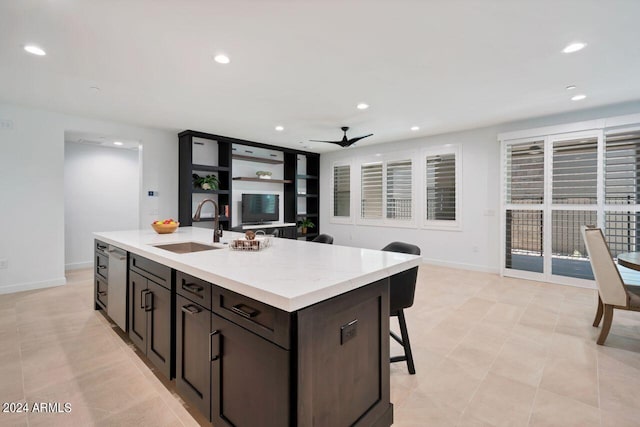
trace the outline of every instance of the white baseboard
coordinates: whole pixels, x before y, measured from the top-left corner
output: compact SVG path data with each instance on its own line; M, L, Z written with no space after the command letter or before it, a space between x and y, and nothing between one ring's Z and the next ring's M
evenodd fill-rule
M485 266L463 263L459 263L447 261L425 258L424 256L422 259L425 264L465 270L483 272L487 273L500 274L500 268L493 268Z
M93 261L90 261L86 262L81 262L65 264L65 271L70 270L77 270L81 269L92 268L93 266Z
M25 283L0 286L0 294L6 294L25 291L60 286L66 284L66 277L51 280L36 282L31 282Z

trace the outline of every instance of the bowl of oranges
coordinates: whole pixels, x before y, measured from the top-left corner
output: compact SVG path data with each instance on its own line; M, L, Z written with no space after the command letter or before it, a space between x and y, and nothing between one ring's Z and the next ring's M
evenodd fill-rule
M154 230L159 234L169 234L174 232L179 226L179 222L178 222L171 218L172 219L159 220L155 221L151 224Z

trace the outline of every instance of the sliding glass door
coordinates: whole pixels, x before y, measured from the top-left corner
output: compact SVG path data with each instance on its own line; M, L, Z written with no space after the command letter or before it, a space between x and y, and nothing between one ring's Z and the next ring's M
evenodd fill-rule
M503 191L504 257L503 271L505 275L548 281L577 284L586 284L584 280L592 280L593 276L579 228L584 225L599 225L599 214L602 210L602 189L600 185L602 136L600 131L551 136L503 143Z

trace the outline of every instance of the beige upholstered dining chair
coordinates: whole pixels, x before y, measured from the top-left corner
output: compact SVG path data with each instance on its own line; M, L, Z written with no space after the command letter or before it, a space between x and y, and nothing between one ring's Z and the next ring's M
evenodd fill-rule
M631 292L630 288L638 288L640 292L640 287L632 287L626 286L613 260L601 229L582 226L581 230L586 246L597 285L599 294L597 312L592 326L598 327L604 314L604 322L597 344L603 345L611 328L614 308L626 310L640 311L640 294Z

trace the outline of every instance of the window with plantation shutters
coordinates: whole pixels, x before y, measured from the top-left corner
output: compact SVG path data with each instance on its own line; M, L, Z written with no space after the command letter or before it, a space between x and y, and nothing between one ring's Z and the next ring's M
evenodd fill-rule
M405 160L388 162L386 168L386 218L398 220L411 220L413 216L412 203L412 160Z
M553 141L552 188L552 198L554 204L597 204L597 154L598 138L593 137L568 140Z
M630 133L612 134L607 135L605 139L605 204L620 204L624 205L637 204L640 199L639 194L640 172L640 132L628 132Z
M379 163L362 164L361 169L361 219L383 219L383 165L380 161Z
M333 217L350 217L350 165L336 165L333 169Z
M506 156L505 175L506 179L505 186L506 192L505 197L506 203L515 204L539 204L543 203L544 191L544 141L534 141L534 142L516 145L509 145L506 149Z
M426 157L426 200L425 219L429 221L455 221L457 218L456 205L456 155L453 153L433 155Z

